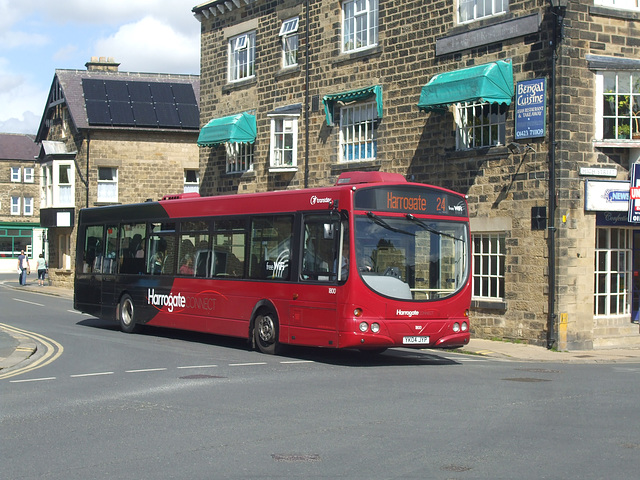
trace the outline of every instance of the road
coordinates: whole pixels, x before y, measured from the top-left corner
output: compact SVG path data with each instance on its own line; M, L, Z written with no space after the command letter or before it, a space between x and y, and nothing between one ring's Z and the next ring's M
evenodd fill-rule
M95 478L214 479L218 478L473 479L637 478L640 467L640 422L637 407L640 390L640 364L581 364L523 363L446 352L397 349L371 359L356 352L295 348L280 356L266 356L248 349L245 341L148 327L142 334L121 334L115 325L75 312L69 299L1 288L2 323L31 333L50 346L41 345L30 370L0 380L0 479L91 479ZM37 362L47 354L47 362Z

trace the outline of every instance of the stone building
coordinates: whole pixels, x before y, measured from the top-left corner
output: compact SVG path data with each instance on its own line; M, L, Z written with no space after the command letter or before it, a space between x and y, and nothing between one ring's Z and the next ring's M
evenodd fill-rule
M210 195L330 185L342 171L377 170L400 173L416 181L447 187L468 195L474 247L472 323L476 337L509 339L563 349L585 349L640 344L637 320L640 307L640 230L627 220L631 168L640 153L640 71L639 6L635 0L460 0L449 2L437 0L326 0L320 1L214 0L192 8L201 26L201 192Z
M33 135L13 134L4 134L0 135L0 272L17 272L17 257L23 249L27 254L31 265L35 267L34 258L38 257L43 251L46 234L45 229L40 228L39 215L39 195L40 191L35 158L38 153L38 147L34 142Z
M199 126L199 76L126 72L121 72L113 59L94 58L86 64L87 70L56 70L36 140L41 145L38 161L41 171L40 193L41 203L40 217L42 225L49 228L48 242L50 273L54 283L72 285L75 241L75 222L80 208L114 204L140 202L150 198L156 200L167 194L198 190L199 183L198 148L196 144Z

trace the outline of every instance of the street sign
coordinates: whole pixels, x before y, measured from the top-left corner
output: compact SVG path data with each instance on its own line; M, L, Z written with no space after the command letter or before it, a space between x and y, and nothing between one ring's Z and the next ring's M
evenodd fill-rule
M628 220L631 223L640 223L640 164L634 163L631 170L630 194L629 197Z

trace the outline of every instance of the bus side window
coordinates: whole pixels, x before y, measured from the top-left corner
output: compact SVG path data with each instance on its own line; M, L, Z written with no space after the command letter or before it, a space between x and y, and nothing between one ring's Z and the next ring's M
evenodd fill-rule
M337 249L340 233L340 218L336 215L322 214L305 214L303 239L301 280L324 281L335 281L337 277Z
M212 258L213 264L211 270L213 276L219 277L240 278L244 278L246 234L246 223L244 219L222 219L215 222L215 233L213 236L213 247L214 255Z
M82 273L100 273L101 269L101 264L103 252L103 236L104 228L101 224L97 226L87 226L85 233L85 240L83 256Z
M117 246L118 228L114 225L108 225L107 227L105 245L105 251L102 272L106 274L115 274L117 270L117 263L116 259L117 253Z
M268 216L264 217L257 217L252 220L250 253L251 253L249 274L250 278L288 280L290 276L290 254L293 220L293 216Z

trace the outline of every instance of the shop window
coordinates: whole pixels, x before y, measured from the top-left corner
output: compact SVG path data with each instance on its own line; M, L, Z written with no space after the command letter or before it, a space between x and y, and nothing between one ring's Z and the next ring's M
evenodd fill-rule
M503 301L505 296L505 247L506 235L503 233L475 233L472 237L474 266L473 271L473 298L481 300L496 300Z
M596 236L594 292L594 316L630 315L631 276L632 272L632 229L602 227L596 229Z

